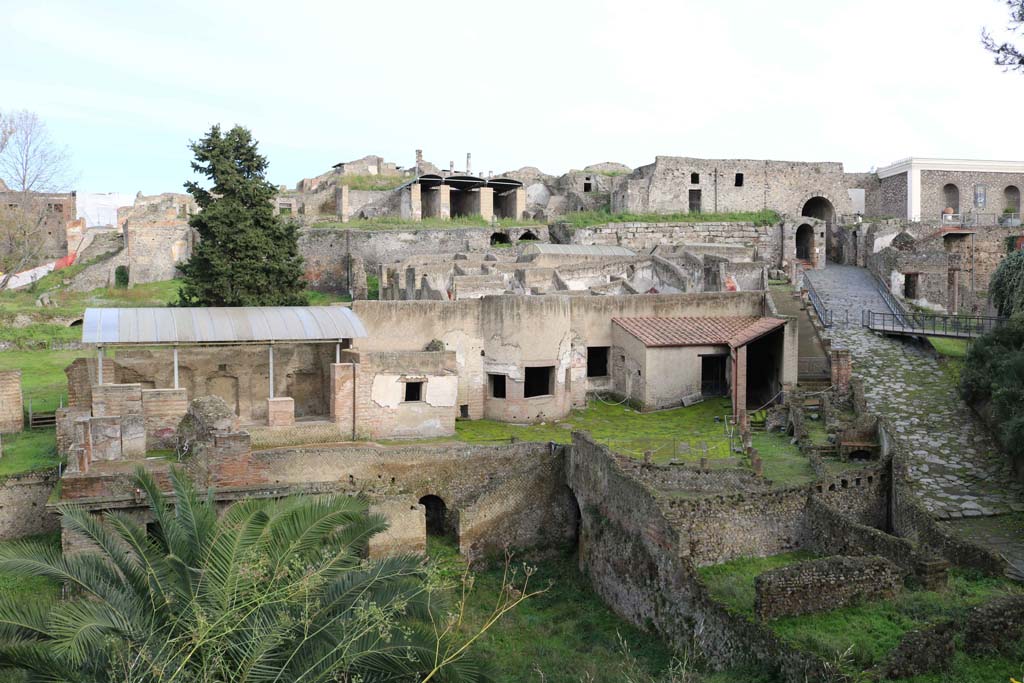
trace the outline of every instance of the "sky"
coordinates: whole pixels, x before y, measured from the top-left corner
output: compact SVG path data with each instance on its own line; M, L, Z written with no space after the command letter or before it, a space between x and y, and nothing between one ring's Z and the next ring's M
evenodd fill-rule
M413 165L415 148L440 167L464 168L465 152L473 152L473 170L499 172L531 165L553 175L605 160L640 166L660 155L843 162L847 171L865 171L911 155L985 159L1024 159L1018 114L1024 110L1024 75L1003 72L979 44L983 25L1002 34L1009 17L1004 3L996 0L669 0L521 0L517 2L422 1L242 2L19 2L0 0L0 108L33 110L46 121L54 138L69 148L80 192L178 192L190 175L188 141L200 138L214 123L249 127L269 160L269 180L292 186L341 162L374 153L405 167Z

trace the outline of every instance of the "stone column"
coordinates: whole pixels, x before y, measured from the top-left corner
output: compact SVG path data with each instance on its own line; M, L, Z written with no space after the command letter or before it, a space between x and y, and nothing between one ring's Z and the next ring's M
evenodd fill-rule
M439 195L438 204L438 212L437 214L439 218L446 220L451 218L451 198L450 196L451 190L450 186L442 184L437 187L437 191Z
M358 364L350 362L331 364L330 373L331 382L330 387L330 418L337 425L343 438L354 438L356 422L355 397L355 392L358 373Z
M335 193L336 215L342 223L347 223L350 219L350 201L349 196L350 190L348 186L336 186Z
M514 214L513 218L516 220L521 220L524 218L526 211L526 192L524 188L520 187L514 191Z
M478 201L479 203L479 214L483 220L490 222L494 216L493 203L493 188L487 187L482 187L478 189L479 195Z
M840 349L834 348L830 350L831 370L831 382L836 392L837 396L845 398L850 395L850 383L852 371L852 365L850 351L847 349Z

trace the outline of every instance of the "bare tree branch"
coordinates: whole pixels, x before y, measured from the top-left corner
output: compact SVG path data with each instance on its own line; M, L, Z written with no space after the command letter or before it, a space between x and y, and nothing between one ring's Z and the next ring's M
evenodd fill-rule
M66 216L56 212L57 202L45 195L66 191L71 179L68 151L54 142L44 122L34 113L26 111L0 112L0 190L3 194L0 198L0 290L5 289L12 275L38 263L46 247L45 234L47 221L59 223L58 229L63 230Z
M994 62L1008 71L1019 71L1024 72L1024 50L1007 40L998 41L988 29L982 29L981 40L983 47L994 55ZM1012 34L1018 34L1024 27L1024 0L1004 0L1009 10L1010 17L1007 31Z

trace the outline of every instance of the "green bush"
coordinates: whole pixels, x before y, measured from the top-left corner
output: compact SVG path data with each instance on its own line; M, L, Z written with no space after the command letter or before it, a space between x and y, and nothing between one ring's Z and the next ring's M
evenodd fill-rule
M1015 460L1024 459L1024 414L1019 410L1024 403L1024 311L1022 315L1013 316L1007 324L978 339L970 348L961 374L960 391L964 399L974 405L988 405L991 411L991 421L997 440L1005 451Z
M127 289L129 284L129 271L128 267L124 265L116 266L115 273L115 288L122 289Z
M1001 315L1010 316L1016 313L1024 314L1024 250L1018 250L1010 253L1000 264L991 277L989 291L991 301Z

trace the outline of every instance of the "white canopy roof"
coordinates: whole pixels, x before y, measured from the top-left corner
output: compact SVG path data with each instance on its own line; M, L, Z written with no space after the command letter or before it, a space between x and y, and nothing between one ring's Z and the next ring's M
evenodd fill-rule
M335 341L368 336L359 318L348 307L340 306L295 307L129 308L86 308L83 323L82 343L99 345L146 344L194 345L213 344L246 344L280 342L306 343Z

